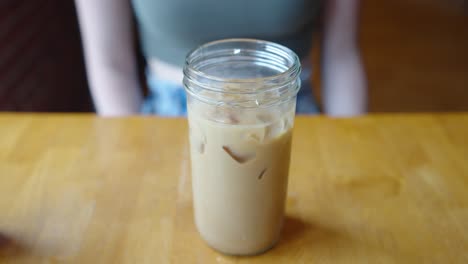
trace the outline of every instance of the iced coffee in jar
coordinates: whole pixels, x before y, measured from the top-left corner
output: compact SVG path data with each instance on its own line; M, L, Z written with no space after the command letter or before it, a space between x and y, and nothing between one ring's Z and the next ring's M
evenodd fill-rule
M202 238L212 247L226 254L239 255L249 255L261 253L272 247L279 238L283 221L288 181L292 131L294 121L296 98L300 85L300 63L298 57L286 47L270 42L251 39L227 39L206 44L192 51L187 57L184 73L184 83L188 96L187 96L195 224Z

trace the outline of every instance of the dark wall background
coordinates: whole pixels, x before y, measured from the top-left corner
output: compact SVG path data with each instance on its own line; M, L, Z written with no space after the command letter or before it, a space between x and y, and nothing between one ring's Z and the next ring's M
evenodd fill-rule
M83 61L79 31L73 0L0 0L0 111L92 111L92 106L86 79L85 70Z
M361 16L360 39L362 57L366 68L369 87L369 108L371 112L431 112L468 111L468 1L464 0L361 0L362 5ZM314 48L312 59L315 65L319 65L319 48L317 44ZM314 76L315 87L320 87L319 72L321 67L317 67ZM320 90L316 89L316 94L320 99Z

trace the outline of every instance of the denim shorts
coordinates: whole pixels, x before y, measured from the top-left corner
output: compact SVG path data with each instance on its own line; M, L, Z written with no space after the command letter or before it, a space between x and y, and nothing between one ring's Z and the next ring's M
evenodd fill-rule
M149 70L148 69L146 76L147 81L150 92L149 94L145 99L141 109L143 114L153 114L170 117L186 116L187 112L186 99L186 94L183 86L172 82L160 79ZM309 79L309 74L302 74L301 77L302 81L301 84L301 88L298 93L296 108L296 113L301 114L318 114L319 110L315 102L312 91ZM307 72L311 71L302 71Z

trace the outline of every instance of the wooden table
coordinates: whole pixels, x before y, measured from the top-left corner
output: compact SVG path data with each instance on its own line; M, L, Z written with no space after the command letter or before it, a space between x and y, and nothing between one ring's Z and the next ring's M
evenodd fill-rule
M222 255L207 247L197 234L192 218L190 169L186 120L145 117L117 119L103 119L88 115L18 115L2 114L0 120L0 263L9 263L468 263L468 114L424 115L378 115L353 119L330 119L322 117L298 117L294 137L286 220L282 239L275 248L262 255L254 257L231 257Z

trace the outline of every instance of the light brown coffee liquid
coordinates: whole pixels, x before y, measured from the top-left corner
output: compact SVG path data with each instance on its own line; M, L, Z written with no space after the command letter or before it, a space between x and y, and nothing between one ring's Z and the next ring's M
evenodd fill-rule
M227 124L211 121L201 117L196 109L192 109L189 114L195 221L199 232L209 245L222 252L235 255L247 255L260 253L272 247L279 237L283 219L288 178L292 132L292 122L294 114L288 113L283 116L271 115L260 116L244 115L230 115L227 119ZM252 125L252 119L257 121Z

